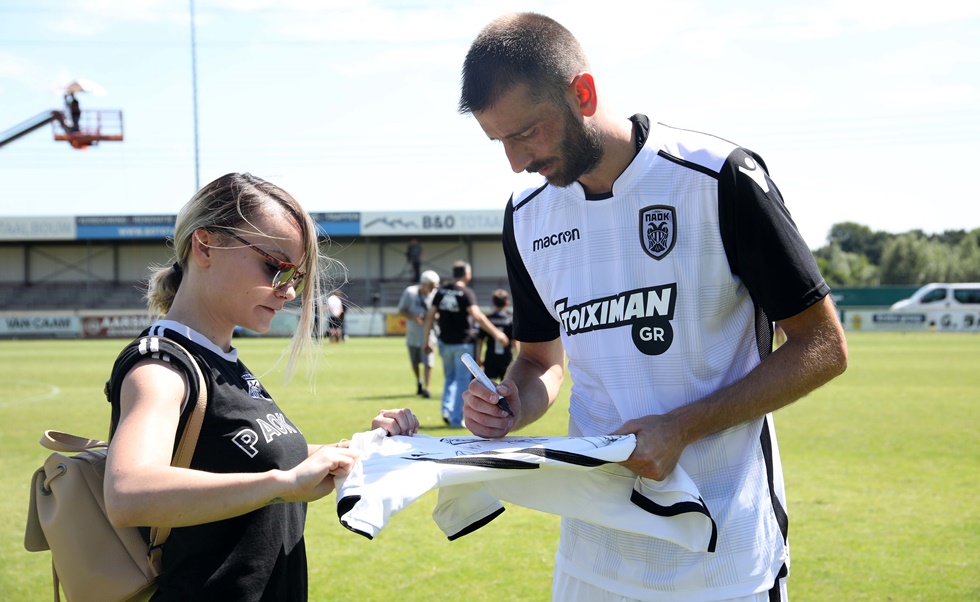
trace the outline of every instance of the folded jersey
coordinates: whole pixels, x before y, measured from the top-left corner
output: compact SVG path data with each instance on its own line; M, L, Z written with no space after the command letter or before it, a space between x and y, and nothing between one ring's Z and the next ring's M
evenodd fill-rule
M383 429L354 434L350 446L361 454L360 461L347 477L337 478L337 506L340 522L350 530L373 539L398 512L432 489L439 489L438 501L432 517L451 541L486 525L504 510L501 500L541 511L588 521L603 526L664 539L694 551L714 551L717 535L716 527L693 481L679 465L663 482L643 478L615 463L628 459L635 447L634 435L613 435L597 437L537 437L513 436L490 440L472 436L436 438L424 435L387 437Z

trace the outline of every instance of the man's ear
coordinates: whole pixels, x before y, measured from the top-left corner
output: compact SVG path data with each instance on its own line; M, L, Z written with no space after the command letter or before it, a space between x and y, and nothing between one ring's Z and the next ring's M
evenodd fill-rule
M215 234L203 228L199 228L192 233L191 242L191 252L196 262L202 267L208 267L210 264L212 247L216 246L216 238Z
M584 72L575 77L570 84L570 89L574 95L578 112L585 117L591 117L597 112L597 97L595 85L593 77L590 73Z

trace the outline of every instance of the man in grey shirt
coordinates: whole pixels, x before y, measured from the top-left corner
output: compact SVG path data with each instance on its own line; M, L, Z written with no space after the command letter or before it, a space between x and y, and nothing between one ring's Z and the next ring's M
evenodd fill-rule
M424 353L424 322L426 313L432 301L436 289L439 283L439 277L437 273L431 270L427 270L420 275L419 284L409 286L403 291L398 306L398 311L406 320L406 343L412 368L417 382L417 394L425 398L430 398L429 387L431 372L434 362L434 353ZM430 347L434 347L436 343L436 334L434 330L430 335Z

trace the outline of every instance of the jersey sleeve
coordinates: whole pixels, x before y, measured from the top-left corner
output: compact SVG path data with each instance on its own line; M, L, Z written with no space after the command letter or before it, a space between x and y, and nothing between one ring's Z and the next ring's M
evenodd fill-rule
M173 342L165 338L150 336L145 333L141 337L135 340L122 350L114 363L110 377L105 386L105 395L111 406L110 429L110 441L120 418L120 393L123 380L138 364L151 359L163 360L183 375L187 387L177 432L182 433L194 404L187 401L197 399L199 394L199 380L194 365L195 360L191 358ZM175 440L175 450L179 440L179 435ZM199 358L198 365L204 366Z
M503 249L513 303L513 338L519 341L530 342L545 342L554 340L560 336L559 323L554 319L541 299L525 266L516 243L513 224L514 202L513 197L506 207L503 232Z
M767 169L760 156L739 147L729 155L719 175L719 215L722 240L732 272L741 278L754 300L772 320L780 320L799 314L831 292L819 271L813 255L800 234L777 188L767 173Z

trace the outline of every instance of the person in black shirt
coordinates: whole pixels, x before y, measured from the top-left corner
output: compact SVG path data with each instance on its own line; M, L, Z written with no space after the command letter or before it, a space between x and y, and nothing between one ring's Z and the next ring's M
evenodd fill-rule
M461 260L454 263L453 278L440 286L426 314L423 339L423 353L432 353L430 337L436 318L439 326L439 351L443 364L445 379L442 401L442 418L450 427L460 427L463 423L463 395L472 377L460 358L465 353L474 354L473 322L477 324L489 333L503 346L509 343L507 336L492 324L478 306L475 294L468 284L472 278L472 272L469 264Z
M344 444L311 445L274 401L257 376L243 364L231 342L236 325L261 333L267 332L275 315L303 292L300 315L285 373L291 376L297 359L311 348L313 302L319 295L317 224L287 192L250 174L228 174L203 187L178 213L173 240L176 258L173 265L158 269L150 277L147 298L151 312L163 317L120 353L108 385L112 414L105 483L106 514L115 526L174 527L163 549L163 572L152 600L306 601L307 597L307 562L303 535L307 503L323 498L334 490L334 477L348 474L357 458ZM198 380L189 378L189 359L170 342L177 341L194 356L205 377L209 401L190 469L170 467L174 446L197 396ZM418 419L408 410L381 410L371 423L393 434L411 435L418 431Z
M489 336L483 329L477 334L475 358L489 378L499 381L502 380L513 358L514 352L519 349L519 342L513 339L513 315L510 305L510 295L505 289L498 289L493 292L492 298L493 312L488 315L488 319L510 339L509 344L505 346L496 341L491 341ZM486 342L485 354L482 348Z

